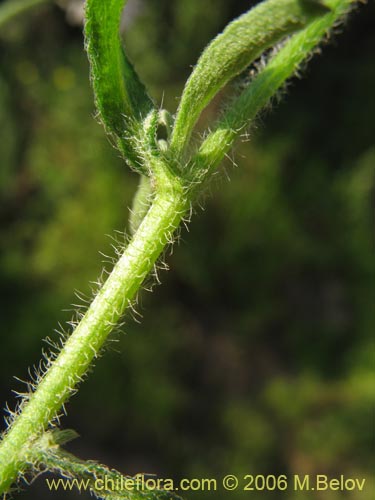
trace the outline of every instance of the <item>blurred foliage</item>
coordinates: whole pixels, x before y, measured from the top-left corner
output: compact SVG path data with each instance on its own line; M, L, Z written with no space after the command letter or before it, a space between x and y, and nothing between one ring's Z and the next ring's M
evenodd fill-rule
M368 478L363 500L372 499L370 472L373 468L371 410L375 398L372 343L374 266L370 204L374 193L375 131L373 2L355 14L341 36L309 64L302 81L293 81L287 96L272 114L263 114L251 132L251 141L238 146L234 154L236 169L228 162L203 201L205 212L198 209L188 232L183 231L180 243L166 259L173 271L162 274L163 285L154 294L142 293L138 310L144 315L141 325L128 318L123 333L114 334L105 354L76 397L70 403L62 425L76 429L83 436L69 448L83 458L96 458L126 473L156 472L162 477L219 477L229 473L314 474L345 475ZM111 234L121 242L137 179L123 164L96 122L80 28L67 25L64 12L48 5L9 25L0 33L0 189L1 197L0 258L2 329L0 401L13 401L12 388L23 388L12 376L28 379L27 366L38 363L43 338L72 315L65 308L76 301L74 289L90 296L90 283L100 274L103 259L98 250L113 257ZM157 100L174 110L184 81L203 46L233 17L247 8L249 2L138 0L129 2L126 41L134 62ZM22 498L52 498L41 478ZM339 499L343 493L308 494L308 499ZM306 494L288 491L276 497L303 500ZM217 113L219 101L206 112L206 121ZM76 493L59 493L59 498L79 498ZM189 498L203 498L203 493L185 495ZM230 498L246 498L239 491ZM265 500L276 495L260 493ZM222 498L221 491L209 497Z

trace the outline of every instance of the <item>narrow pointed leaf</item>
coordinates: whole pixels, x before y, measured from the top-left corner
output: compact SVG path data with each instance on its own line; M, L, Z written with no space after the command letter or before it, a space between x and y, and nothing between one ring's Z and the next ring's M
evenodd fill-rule
M134 140L142 126L143 121L153 108L153 104L131 63L125 53L120 34L120 22L125 0L88 0L86 8L86 23L85 28L86 46L91 68L91 77L94 90L97 108L101 119L108 133L112 134L117 140L120 148L127 158L137 164L137 156L136 145Z
M202 111L221 88L242 71L266 50L287 35L292 33L301 28L314 17L329 10L322 3L316 0L268 0L261 3L228 25L222 34L218 35L205 50L199 60L185 87L177 114L171 144L171 148L177 156L183 152L194 126Z
M138 188L133 199L132 208L130 213L129 222L129 228L132 235L136 232L141 223L150 207L152 200L153 193L154 189L153 188L151 178L141 175Z

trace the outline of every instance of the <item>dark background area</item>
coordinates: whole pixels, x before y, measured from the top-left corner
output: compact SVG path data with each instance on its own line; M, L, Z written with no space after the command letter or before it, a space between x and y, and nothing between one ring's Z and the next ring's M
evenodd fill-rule
M367 478L365 493L315 492L259 492L259 499L373 499L373 436L372 410L375 397L373 334L374 273L373 226L370 205L374 193L375 135L374 1L361 7L302 72L302 79L293 79L282 101L255 122L250 141L236 146L233 155L236 167L227 159L190 226L166 260L172 271L161 273L163 285L140 295L141 325L128 316L122 333L116 334L80 391L68 404L62 427L75 429L81 437L66 447L83 459L96 459L129 475L144 471L166 477L220 477L226 474L323 474ZM29 380L28 368L38 364L46 336L57 337L53 330L70 319L75 289L90 296L90 284L102 270L103 258L98 251L114 256L109 236L124 232L138 177L127 169L95 120L81 26L67 19L65 9L49 4L11 22L0 31L0 285L2 329L0 375L0 402L16 405L12 389L23 390L23 385L12 377ZM218 0L132 0L125 15L127 49L156 101L174 112L185 81L201 50L231 19L248 9L250 2ZM18 498L89 498L88 494L49 492L41 477ZM221 108L219 99L204 114L201 126L211 122ZM224 498L222 492L187 494L186 498ZM233 499L248 498L248 494L239 492L227 494Z

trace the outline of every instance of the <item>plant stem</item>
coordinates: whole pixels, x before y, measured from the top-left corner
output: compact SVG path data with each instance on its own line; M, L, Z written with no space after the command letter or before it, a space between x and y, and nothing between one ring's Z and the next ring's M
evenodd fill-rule
M51 0L9 0L0 6L0 26L2 26L12 19L18 15L23 13L28 10L40 4L49 2Z
M208 135L197 154L193 159L194 186L187 194L185 188L190 172L180 173L181 178L174 177L159 157L148 157L155 183L155 198L137 231L79 324L65 344L57 358L50 365L38 385L0 442L0 494L6 492L28 464L27 458L36 440L54 418L72 393L99 352L108 335L131 303L145 278L149 273L166 245L172 238L189 206L189 202L202 187L202 183L232 145L234 140L248 123L284 83L286 79L290 78L315 47L346 11L355 0L327 0L333 11L312 22L308 27L290 39L259 75L231 106L212 133ZM42 0L16 3L20 5L41 3Z
M4 437L0 445L0 494L6 492L26 465L25 458L33 441L48 425L71 394L88 369L92 361L98 354L108 335L133 300L144 279L148 275L166 244L172 239L173 232L178 226L188 207L183 187L179 181L170 178L166 185L160 186L154 202L133 238L118 261L106 282L95 298L85 315L68 340L57 358L53 362L33 394Z

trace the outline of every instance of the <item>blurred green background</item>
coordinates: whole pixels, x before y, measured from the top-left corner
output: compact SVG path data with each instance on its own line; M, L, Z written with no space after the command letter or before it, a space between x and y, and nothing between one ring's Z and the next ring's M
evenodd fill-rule
M342 31L289 87L285 98L257 120L249 142L237 145L233 154L237 167L227 161L187 231L183 230L180 243L166 259L172 271L162 273L163 286L141 294L139 310L144 316L140 325L128 316L123 332L114 335L98 365L67 406L68 416L62 419L63 428L74 428L82 436L67 447L83 459L97 459L129 475L144 471L166 477L220 477L226 474L325 474L368 478L365 493L320 492L259 492L255 497L265 499L374 499L372 407L375 399L373 335L374 263L370 203L374 193L375 135L375 32L373 26L375 2L359 8ZM13 389L24 389L13 376L28 380L28 368L39 363L44 338L71 317L70 304L78 302L74 290L90 295L90 284L100 273L104 261L99 252L113 256L111 236L124 232L138 177L127 169L95 120L79 11L71 1L67 11L49 4L14 20L0 30L0 257L2 334L1 338L0 401L14 407ZM252 2L239 0L130 0L125 17L127 48L155 100L174 112L185 80L203 47L230 20L247 9ZM89 498L89 494L50 493L41 477L18 498ZM250 492L186 494L186 498L252 498ZM217 99L202 119L208 123L215 117L221 104Z

